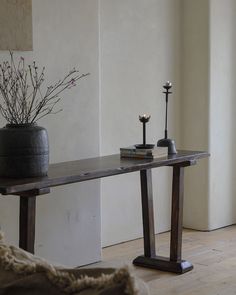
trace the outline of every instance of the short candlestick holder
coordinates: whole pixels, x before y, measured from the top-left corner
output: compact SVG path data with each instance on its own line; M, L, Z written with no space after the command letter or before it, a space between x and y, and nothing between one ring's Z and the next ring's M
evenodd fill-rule
M149 122L151 116L149 115L143 114L145 115L139 115L139 120L143 125L143 143L141 144L137 144L134 146L138 149L150 149L154 148L155 145L153 144L146 144L146 123Z
M171 89L172 85L168 80L163 87L165 90L163 93L165 94L166 108L165 121L165 125L164 138L159 140L158 139L157 146L160 147L168 147L168 154L177 154L176 148L175 145L175 141L172 139L168 138L168 132L167 128L168 118L168 97L172 92L168 91Z

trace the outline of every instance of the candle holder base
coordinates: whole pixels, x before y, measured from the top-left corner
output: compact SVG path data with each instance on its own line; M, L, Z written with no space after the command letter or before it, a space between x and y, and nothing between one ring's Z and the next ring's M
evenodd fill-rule
M159 147L168 147L168 154L177 154L176 148L175 145L175 141L171 139L165 138L163 139L158 140L157 145Z
M137 144L135 145L136 149L152 149L156 146L153 144L144 144L146 145L142 144Z

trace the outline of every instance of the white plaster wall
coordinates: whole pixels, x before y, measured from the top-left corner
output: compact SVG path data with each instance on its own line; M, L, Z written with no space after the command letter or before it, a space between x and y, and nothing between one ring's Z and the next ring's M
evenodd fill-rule
M182 28L183 32L182 53L182 80L181 87L182 99L181 103L183 110L181 118L181 142L184 148L208 150L211 154L210 158L200 162L196 167L189 169L185 180L184 226L201 230L212 230L236 223L236 186L235 155L236 139L234 130L235 122L235 110L236 106L235 99L235 60L236 38L235 34L236 18L236 2L232 0L223 1L217 0L204 1L182 0Z
M182 36L181 49L181 118L180 122L181 126L181 146L183 149L196 150L209 150L209 80L209 4L207 0L183 0L181 12L181 32ZM208 159L203 159L195 166L185 169L185 186L184 209L184 226L190 228L202 230L208 229L209 207L209 194L208 187L209 183L208 168Z
M162 85L167 79L173 82L173 94L170 100L170 112L169 135L176 139L177 148L179 144L179 113L180 109L179 90L179 63L180 21L179 16L180 2L175 0L100 0L100 70L101 76L100 80L101 90L101 153L105 155L119 152L119 147L141 142L141 126L138 120L138 114L150 113L152 117L147 127L147 135L148 141L154 143L164 135L164 102ZM141 201L140 196L139 173L132 173L102 180L102 241L104 246L136 238L142 236ZM154 201L156 220L156 232L168 230L170 225L171 168L153 169Z
M64 99L60 106L64 109L62 113L41 120L40 124L46 127L49 133L50 143L50 161L54 162L78 159L99 155L99 126L98 41L98 0L75 0L65 1L61 0L41 1L33 0L33 38L34 48L33 52L19 53L29 60L35 59L41 66L46 66L46 81L56 81L74 66L78 66L81 72L90 72L91 74L88 78L81 80L80 85L63 94ZM49 195L38 197L37 202L36 235L36 254L62 264L73 265L81 265L100 260L100 181L91 181L86 183L74 184L53 189ZM0 201L0 227L4 230L9 241L18 244L18 202L17 197L2 197ZM8 57L8 53L0 52L0 61ZM3 119L0 125L4 125Z
M232 0L221 1L219 0L210 1L210 33L210 42L211 46L210 51L210 126L211 130L210 137L210 149L211 153L210 166L210 201L209 228L214 229L236 223L236 173L235 164L236 160L235 151L236 145L235 126L236 122L235 115L236 105L235 94L236 88L235 84L236 64L236 37L235 33L236 21L236 2Z

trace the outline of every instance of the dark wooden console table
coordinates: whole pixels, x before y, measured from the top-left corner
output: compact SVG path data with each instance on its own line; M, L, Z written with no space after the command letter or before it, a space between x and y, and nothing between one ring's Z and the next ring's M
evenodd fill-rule
M209 156L208 152L182 151L178 151L179 154L153 160L145 159L120 159L120 155L114 155L67 162L50 165L48 176L42 178L12 179L0 178L0 193L3 195L16 195L20 196L20 212L19 235L19 246L34 254L36 197L40 195L49 193L51 187L90 180L115 175L133 172L140 171L142 209L144 240L144 255L136 258L133 262L136 265L141 266L179 273L187 272L193 268L192 264L186 261L181 259L182 237L182 222L184 181L184 167L190 166L196 163L196 160ZM164 166L173 166L172 201L171 226L170 256L168 258L157 256L155 246L154 220L153 209L152 178L151 169Z

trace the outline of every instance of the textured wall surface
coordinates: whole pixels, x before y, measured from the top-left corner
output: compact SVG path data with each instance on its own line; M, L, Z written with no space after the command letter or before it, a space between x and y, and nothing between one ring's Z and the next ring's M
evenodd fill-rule
M209 2L204 0L194 1L196 0L182 0L181 19L181 31L182 35L181 50L181 115L180 119L181 127L181 144L183 149L202 150L209 150ZM184 224L185 227L206 230L208 229L208 220L209 216L208 211L209 193L208 189L209 185L208 169L209 159L202 159L196 166L186 169L185 178Z
M210 42L211 46L210 53L210 110L209 114L210 130L210 150L211 154L210 165L210 178L209 223L209 228L214 229L236 223L236 171L235 166L236 158L235 154L236 144L235 127L236 123L235 114L236 107L235 92L236 88L235 84L236 60L236 37L235 33L236 19L236 2L233 0L228 0L223 2L219 0L210 0Z
M138 118L139 114L147 113L151 114L151 119L147 126L147 134L148 142L154 143L164 135L164 122L165 106L162 86L166 80L171 80L173 84L173 94L170 99L169 135L176 140L177 148L179 144L179 113L180 109L179 96L179 46L180 36L179 1L135 0L124 1L108 0L100 0L100 48L101 56L100 60L101 70L101 154L118 153L120 147L142 142L142 128ZM133 173L102 180L102 234L103 246L142 236L141 204L139 174ZM171 168L153 169L154 200L156 223L156 232L168 230L170 222Z
M32 50L33 45L32 42L32 0L0 0L0 50Z
M98 74L98 8L97 1L91 0L70 0L70 5L65 0L42 1L34 0L33 5L33 26L34 48L33 52L16 52L16 57L21 55L25 57L26 62L36 61L41 67L45 66L45 85L54 83L61 78L73 67L79 68L82 73L90 72L90 76L80 81L78 86L63 94L63 99L58 107L63 109L63 111L39 121L38 124L47 128L49 134L50 154L50 163L59 162L95 156L99 154L99 119ZM99 181L91 181L86 183L74 184L53 189L50 194L37 198L36 235L36 254L62 264L73 265L78 265L90 263L100 259L100 186ZM0 198L0 226L5 231L9 241L18 244L18 201L16 197L10 196ZM9 57L9 53L1 51L0 60L3 61ZM1 127L5 124L1 119Z

